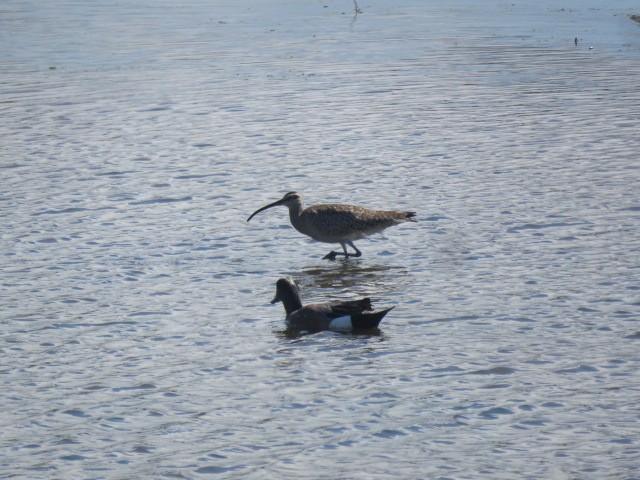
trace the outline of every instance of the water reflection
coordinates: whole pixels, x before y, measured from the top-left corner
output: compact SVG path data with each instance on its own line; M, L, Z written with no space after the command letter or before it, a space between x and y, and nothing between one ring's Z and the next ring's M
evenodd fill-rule
M390 279L406 275L406 267L367 263L360 260L341 260L325 267L316 265L305 268L299 272L293 272L289 274L300 286L304 286L310 289L334 289L347 290L351 288L367 288L375 290L388 283Z
M362 338L373 337L379 337L380 341L385 341L386 338L383 332L380 328L361 330L357 330L350 332L323 331L319 332L315 332L303 331L285 328L286 329L277 329L273 331L274 335L281 340L286 340L292 343L296 343L311 335L323 334L344 337Z

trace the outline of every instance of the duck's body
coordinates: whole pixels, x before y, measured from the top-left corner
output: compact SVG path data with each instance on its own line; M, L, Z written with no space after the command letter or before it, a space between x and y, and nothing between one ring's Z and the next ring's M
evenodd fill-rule
M276 284L276 295L271 303L282 301L287 315L285 321L288 327L295 330L318 331L325 330L346 331L363 330L377 328L381 320L394 307L376 312L372 311L371 301L368 297L359 300L312 304L303 306L300 297L298 287L290 279L282 278Z
M334 259L338 255L360 257L361 253L352 242L383 231L387 228L408 221L415 222L415 212L372 210L353 205L333 204L322 204L304 208L301 195L296 192L289 192L280 200L260 208L249 217L248 221L259 212L278 205L288 206L291 224L299 232L310 237L315 240L326 243L338 243L343 247L343 252L331 252L323 258ZM355 253L347 253L347 244L355 250Z

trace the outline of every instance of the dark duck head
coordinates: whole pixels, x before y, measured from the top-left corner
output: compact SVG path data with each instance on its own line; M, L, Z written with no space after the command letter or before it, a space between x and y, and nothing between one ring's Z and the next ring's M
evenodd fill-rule
M283 303L286 313L289 314L302 308L302 304L300 296L300 292L298 286L291 280L287 278L280 278L276 284L276 294L274 298L271 302L273 304L279 301Z

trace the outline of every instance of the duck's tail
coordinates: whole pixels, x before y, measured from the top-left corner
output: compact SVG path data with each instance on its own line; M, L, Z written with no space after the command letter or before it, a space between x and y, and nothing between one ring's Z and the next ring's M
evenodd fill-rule
M368 329L377 328L381 321L386 315L386 314L395 307L391 307L387 309L374 312L370 312L357 314L352 314L351 317L352 326L354 330Z

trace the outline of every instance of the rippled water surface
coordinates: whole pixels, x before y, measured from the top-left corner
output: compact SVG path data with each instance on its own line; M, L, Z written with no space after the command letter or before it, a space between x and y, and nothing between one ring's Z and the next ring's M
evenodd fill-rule
M628 19L634 2L587 1L572 9L553 2L361 2L358 16L351 2L73 2L8 0L0 6L1 218L0 478L352 478L532 478L638 478L640 466L640 109L640 25ZM247 223L249 213L293 189L304 193L307 203L338 202L418 211L419 220L357 243L364 257L346 262L321 260L333 246L311 242L291 228L284 208L268 210ZM285 333L282 305L270 305L276 279L286 274L299 281L305 302L371 296L378 307L396 305L375 335Z

